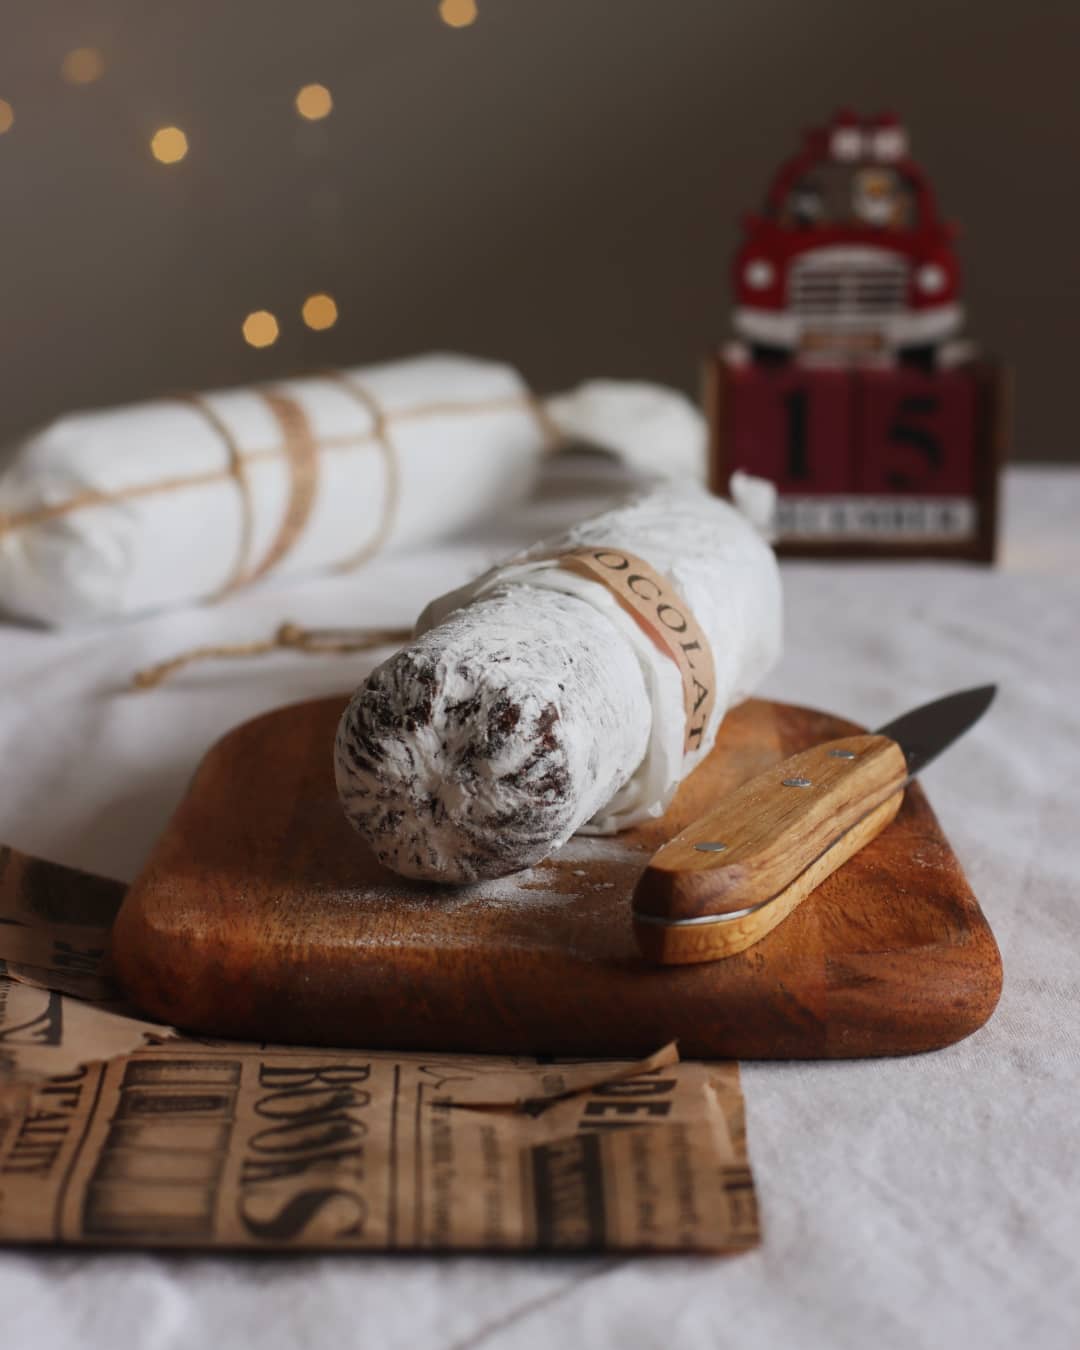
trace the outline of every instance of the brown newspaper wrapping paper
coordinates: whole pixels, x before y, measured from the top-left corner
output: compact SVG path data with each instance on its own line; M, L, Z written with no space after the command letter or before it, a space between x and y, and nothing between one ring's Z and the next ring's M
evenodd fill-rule
M0 963L0 1015L0 1242L275 1250L736 1251L760 1241L737 1064L680 1063L673 1045L640 1063L543 1063L528 1058L349 1051L189 1040L127 1015L107 980L107 933L122 887L0 849Z

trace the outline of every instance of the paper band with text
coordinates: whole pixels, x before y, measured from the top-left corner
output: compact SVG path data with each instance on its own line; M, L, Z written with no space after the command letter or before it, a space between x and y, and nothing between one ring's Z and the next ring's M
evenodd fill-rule
M606 586L660 651L675 663L681 675L686 722L684 754L699 749L716 700L715 666L710 646L703 629L671 583L641 558L618 548L586 546L555 555L558 566Z

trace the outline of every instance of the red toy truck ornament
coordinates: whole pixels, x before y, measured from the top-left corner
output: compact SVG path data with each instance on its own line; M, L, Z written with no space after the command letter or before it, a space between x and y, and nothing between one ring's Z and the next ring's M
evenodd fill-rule
M958 334L962 321L959 265L952 244L957 228L939 218L934 194L925 174L909 155L906 132L891 114L861 125L851 113L842 112L826 127L808 132L801 152L782 165L769 191L764 212L744 219L746 237L734 260L735 328L758 360L782 360L791 355L828 364L846 360L900 359L924 366L932 365L938 344Z
M740 341L714 353L706 367L706 398L711 430L711 484L724 494L736 469L770 480L777 490L775 528L778 552L814 556L933 556L991 561L995 550L997 477L1005 436L1005 382L996 363L972 359L970 343L956 340L963 321L955 227L941 220L930 184L909 153L905 131L891 114L862 122L843 111L828 126L807 132L802 151L780 167L761 215L749 216L733 265L734 327Z

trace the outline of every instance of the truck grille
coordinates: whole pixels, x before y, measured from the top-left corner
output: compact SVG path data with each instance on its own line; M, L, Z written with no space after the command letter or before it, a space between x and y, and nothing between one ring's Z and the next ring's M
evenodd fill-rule
M795 264L790 274L790 304L795 313L809 320L858 321L903 311L907 308L908 266L903 260L885 257L847 260L810 255Z

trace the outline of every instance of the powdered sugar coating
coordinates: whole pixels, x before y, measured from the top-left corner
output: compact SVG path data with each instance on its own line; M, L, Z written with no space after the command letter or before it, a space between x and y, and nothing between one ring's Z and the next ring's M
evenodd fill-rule
M461 883L493 878L539 863L580 829L609 834L663 813L680 783L712 748L724 711L752 690L779 655L781 604L778 572L772 551L732 505L700 490L663 489L581 523L429 605L418 622L419 639L375 671L354 697L340 724L335 767L345 813L386 865L411 878ZM712 650L716 701L698 746L685 748L686 714L679 668L645 633L608 587L557 565L550 555L582 546L616 548L641 558L669 580L691 610Z
M406 877L456 883L502 876L545 859L609 801L642 761L651 729L650 701L640 663L631 645L609 618L579 597L520 584L495 589L451 615L378 668L355 695L340 723L334 757L338 788L347 816L385 864Z

